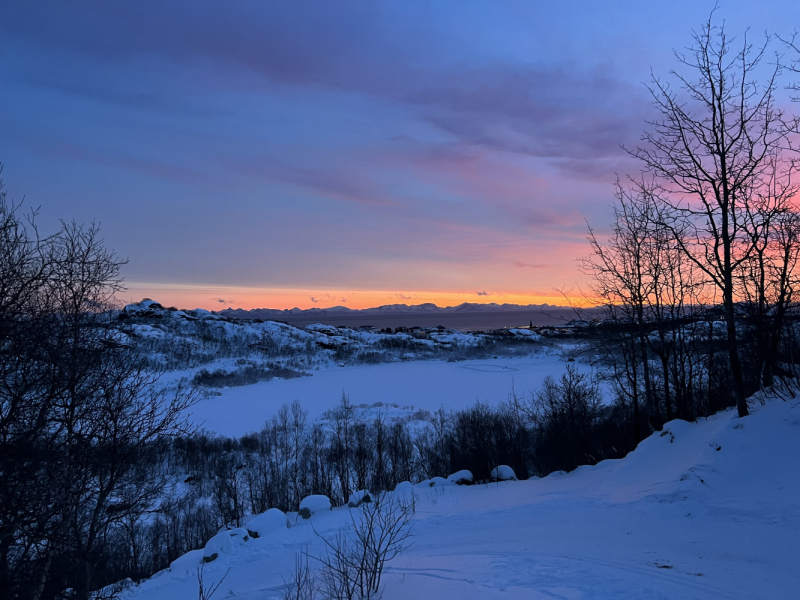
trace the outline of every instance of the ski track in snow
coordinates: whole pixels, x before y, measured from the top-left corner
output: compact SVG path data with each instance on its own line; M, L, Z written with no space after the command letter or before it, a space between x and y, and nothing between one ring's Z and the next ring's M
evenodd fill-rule
M386 566L384 600L433 599L480 600L489 599L582 600L593 599L786 600L799 598L800 572L797 568L800 533L800 402L771 399L764 406L754 402L751 416L741 420L730 410L694 424L675 420L665 425L665 433L649 436L629 457L539 479L462 487L416 487L419 498L413 522L413 546ZM215 582L231 569L216 597L263 600L282 597L283 577L290 574L296 553L306 548L312 555L322 548L309 523L289 515L292 526L243 543L205 567L205 582ZM203 550L184 555L169 569L125 593L125 600L189 600L197 597L196 573ZM349 521L349 509L344 507L312 517L316 531L331 537Z

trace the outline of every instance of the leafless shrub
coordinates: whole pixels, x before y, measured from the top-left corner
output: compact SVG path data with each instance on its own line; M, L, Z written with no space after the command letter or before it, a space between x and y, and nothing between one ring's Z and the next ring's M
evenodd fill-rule
M411 546L411 526L414 510L413 503L404 501L389 494L381 494L373 502L364 504L358 509L350 510L351 522L347 530L340 532L332 541L317 533L325 545L324 555L314 558L321 564L320 581L325 597L335 600L378 600L382 594L382 576L386 563Z
M317 588L316 573L310 568L307 551L296 554L295 560L295 568L288 579L284 579L285 587L283 598L285 600L314 600L319 597Z
M220 580L215 584L210 584L206 585L204 581L204 565L197 569L198 593L198 600L210 600L222 584L230 571L230 567Z

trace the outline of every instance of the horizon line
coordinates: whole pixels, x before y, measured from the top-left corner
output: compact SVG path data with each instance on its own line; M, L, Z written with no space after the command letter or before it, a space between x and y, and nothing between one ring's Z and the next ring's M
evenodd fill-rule
M536 305L588 307L588 299L577 294L528 290L499 291L477 287L474 291L462 290L375 290L334 288L327 286L308 288L206 284L126 281L124 290L116 296L128 305L149 297L165 306L175 306L199 308L216 312L224 309L307 310L314 308L327 310L339 306L352 310L362 310L393 305L418 306L422 304L432 304L439 308L449 308L463 304L510 304L522 306Z

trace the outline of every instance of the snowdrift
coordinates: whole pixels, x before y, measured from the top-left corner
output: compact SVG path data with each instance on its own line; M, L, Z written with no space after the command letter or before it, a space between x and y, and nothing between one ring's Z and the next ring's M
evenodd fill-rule
M694 424L675 420L647 439L629 457L539 479L469 486L441 485L412 487L417 498L412 547L387 566L385 600L434 598L483 599L623 598L676 599L787 599L800 597L800 405L799 399L788 401L772 398L762 404L752 403L752 415L741 420L731 410ZM205 582L217 581L231 568L217 595L248 600L282 598L283 578L291 572L296 553L306 548L312 555L323 546L314 531L332 537L349 523L348 506L316 513L307 521L292 513L275 520L279 526L259 527L259 537L243 541L248 526L214 538L215 560L205 564ZM196 572L205 554L200 549L177 560L171 567L125 592L126 599L169 600L197 598ZM397 494L411 494L411 486L398 486Z

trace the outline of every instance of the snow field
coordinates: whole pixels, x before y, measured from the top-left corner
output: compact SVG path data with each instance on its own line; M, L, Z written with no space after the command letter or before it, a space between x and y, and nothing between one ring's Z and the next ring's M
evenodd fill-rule
M800 572L797 568L800 533L800 400L769 399L764 406L754 403L751 416L739 420L731 410L694 424L675 420L647 439L628 457L538 479L467 486L400 483L394 494L417 496L412 547L387 566L385 600L428 599L641 599L794 599L800 589ZM222 533L218 558L205 566L205 582L216 582L231 568L218 596L248 600L280 598L284 579L293 567L295 553L307 549L312 555L322 549L317 533L332 537L348 525L350 508L341 507L315 514L309 521L287 514L290 526L271 529L266 535L244 541L240 529ZM197 597L196 572L204 551L195 551L177 560L171 567L126 593L125 600L187 600Z
M220 396L210 395L191 408L192 421L210 431L228 436L238 436L261 429L267 420L275 414L281 406L297 399L313 420L334 407L345 392L354 404L395 404L401 407L411 406L434 411L443 406L448 409L466 408L479 401L495 405L507 400L513 386L518 394L538 389L546 376L560 377L567 365L561 354L542 354L524 358L505 358L456 362L432 361L404 362L362 366L336 367L314 371L312 376L286 380L275 379L241 387L223 388ZM590 366L572 362L582 371L590 371Z

